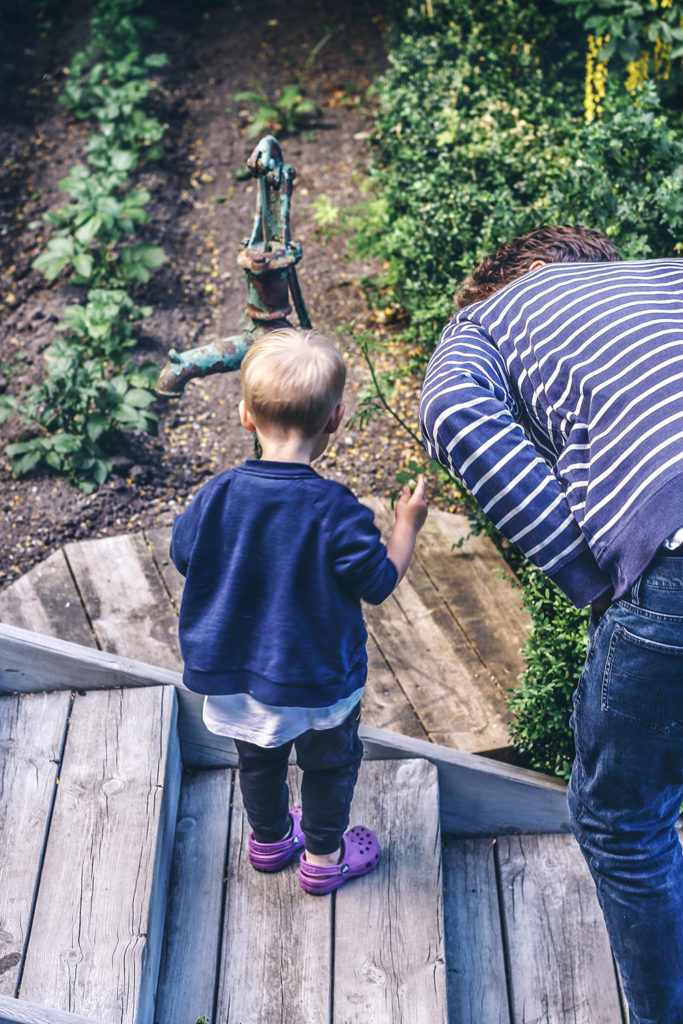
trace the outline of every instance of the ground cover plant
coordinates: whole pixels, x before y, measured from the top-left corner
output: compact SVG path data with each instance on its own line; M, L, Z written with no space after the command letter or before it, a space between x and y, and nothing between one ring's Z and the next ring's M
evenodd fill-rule
M560 0L553 11L543 3L502 0L475 6L460 0L432 0L427 4L393 4L393 42L388 71L379 84L381 107L372 138L374 164L367 185L370 197L356 223L355 244L360 252L384 259L385 273L367 285L376 302L400 308L424 366L453 310L452 293L476 262L502 242L541 223L578 223L600 228L614 239L624 259L669 255L683 252L683 146L670 97L680 75L679 27L670 2L633 4L633 18L623 18L624 4ZM568 778L573 748L569 722L571 699L585 653L587 611L576 611L559 590L498 538L518 575L534 627L525 651L528 665L520 686L511 691L509 705L515 716L510 736L529 766ZM466 493L461 498L477 529L495 532ZM622 75L604 72L608 60L614 69L621 60ZM639 59L642 74L635 85L633 63ZM656 61L665 43L668 66Z
M134 323L152 314L152 307L139 305L132 296L137 285L148 282L151 272L165 260L160 247L135 237L137 226L148 223L149 192L135 183L134 172L144 161L160 156L157 145L164 131L160 122L144 110L144 102L155 87L149 74L166 63L163 53L142 54L139 34L150 22L134 13L141 0L107 0L92 8L90 43L72 59L62 99L77 117L96 126L87 140L85 162L74 164L59 185L70 201L44 214L53 229L45 250L32 263L50 281L66 275L74 287L85 289L85 298L69 302L55 330L59 332L45 353L46 376L20 399L6 394L0 400L0 420L17 413L31 431L31 436L6 447L15 474L29 473L42 464L71 478L86 494L105 481L111 470L116 437L121 430L156 431L157 418L150 408L155 399L152 388L158 372L155 363L136 364L129 352L135 345Z

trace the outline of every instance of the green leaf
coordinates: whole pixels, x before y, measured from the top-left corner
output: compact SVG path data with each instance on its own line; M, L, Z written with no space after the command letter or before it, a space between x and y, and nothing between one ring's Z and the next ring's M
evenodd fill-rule
M43 453L42 449L34 449L34 450L18 458L12 460L12 470L17 475L23 475L36 468L43 458Z
M92 277L94 265L94 259L89 253L82 253L74 257L73 262L74 269L79 276L84 282L88 280Z
M156 396L149 391L141 389L133 388L126 393L125 398L126 404L139 409L146 408L156 400Z
M106 430L109 424L109 420L107 416L101 413L93 413L87 418L86 425L87 434L91 441L96 442Z
M100 232L102 227L102 218L98 215L94 215L87 219L75 233L76 240L82 245L87 247L97 236Z
M128 171L134 169L138 161L137 155L131 150L114 149L110 154L110 159L111 165L115 170L122 171Z
M94 460L93 475L98 484L103 484L111 472L112 466L111 460L102 458Z

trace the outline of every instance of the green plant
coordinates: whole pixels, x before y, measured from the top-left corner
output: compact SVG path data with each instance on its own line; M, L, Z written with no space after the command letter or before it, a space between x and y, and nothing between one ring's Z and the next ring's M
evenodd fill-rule
M285 85L278 98L269 98L260 87L236 93L233 97L235 101L248 103L256 107L246 131L247 138L255 138L266 133L275 133L285 136L294 134L302 128L311 124L320 116L320 110L314 102L304 96L297 84Z
M540 223L580 222L604 229L615 239L623 255L666 255L680 250L680 179L683 162L683 141L671 127L651 83L639 91L637 105L619 90L608 92L602 121L587 125L583 121L583 65L576 60L576 35L566 23L540 16L539 7L497 0L484 8L434 0L434 23L423 15L418 24L423 34L403 34L379 89L381 105L373 141L373 164L369 181L370 198L361 209L355 225L354 243L360 254L384 259L384 273L372 283L384 303L387 293L409 316L411 337L418 337L428 356L451 312L453 290L479 259L507 239Z
M125 366L125 372L113 377L103 359L82 359L79 352L60 339L53 343L47 353L48 373L44 381L24 394L21 405L8 395L0 399L0 421L15 412L37 432L31 439L8 445L6 449L14 474L24 474L43 466L66 476L88 494L107 479L112 465L110 456L116 445L116 435L121 430L139 429L155 433L156 417L147 407L156 399L149 389L159 371L155 364L144 364L139 368Z
M342 210L338 205L334 204L327 194L321 193L309 204L309 208L313 211L314 218L319 232L324 236L328 236L334 233L340 226L342 219Z
M141 0L103 0L93 9L91 41L73 58L63 99L78 117L91 117L100 126L86 144L89 166L77 163L59 184L71 201L44 216L55 230L44 251L33 263L50 281L69 270L73 284L89 287L85 301L68 305L56 330L60 334L45 351L46 378L19 399L9 394L0 398L0 422L15 414L32 430L32 436L7 447L13 471L21 475L43 466L66 475L86 492L103 483L111 469L111 454L121 430L157 431L157 418L150 408L156 397L152 390L158 374L155 364L136 365L128 353L135 345L133 323L151 314L151 307L139 307L125 289L148 281L152 271L165 260L160 247L134 238L137 227L150 219L145 208L151 195L131 182L131 173L154 153L164 127L140 107L156 85L147 77L150 70L164 65L162 54L141 55L139 29L152 27L151 21L133 16Z
M254 138L266 133L273 133L283 135L292 135L314 123L320 116L320 109L314 101L306 97L304 91L304 82L319 52L333 35L328 31L311 50L296 81L283 86L278 97L269 97L260 85L249 90L241 91L233 95L233 100L240 103L247 103L255 107L246 131L247 138Z
M583 26L588 35L589 47L599 41L594 57L612 77L613 68L618 70L628 91L632 91L646 80L657 80L662 94L671 100L683 85L683 4L678 0L563 0L554 0L569 10ZM587 84L590 88L590 60L587 69Z
M536 568L527 563L518 573L522 584L525 605L531 616L532 629L524 649L528 667L522 675L520 685L508 692L508 706L514 715L510 731L512 740L530 768L569 779L574 755L573 737L569 724L572 694L578 682L586 651L586 631L589 615L589 609L577 610L559 589Z
M32 266L42 271L49 280L55 279L64 269L72 268L75 284L97 284L104 280L115 286L134 281L147 282L152 270L161 265L165 257L161 248L145 243L121 246L121 241L133 233L136 225L150 222L145 207L150 198L149 191L138 187L125 192L125 161L119 160L121 166L109 171L92 173L84 164L74 164L68 176L60 181L60 188L72 196L72 202L46 214L44 218L58 229L48 243L46 252L35 259Z

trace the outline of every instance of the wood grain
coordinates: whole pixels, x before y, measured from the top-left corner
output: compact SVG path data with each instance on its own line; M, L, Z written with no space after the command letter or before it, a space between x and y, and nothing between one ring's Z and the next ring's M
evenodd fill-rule
M48 635L60 637L85 646L95 646L95 640L82 603L67 563L63 550L59 550L0 592L0 622Z
M298 886L298 864L293 862L281 872L269 874L255 871L248 861L249 828L238 785L235 790L231 825L224 926L216 1020L224 1024L320 1024L329 1020L331 931L331 897L311 897ZM299 801L298 771L290 769L291 805Z
M67 1012L54 1010L47 1007L29 1003L24 1000L12 999L0 995L0 1024L102 1024L104 1023L93 1018Z
M438 1024L447 1022L447 1014L437 773L432 765L422 760L363 763L352 806L351 825L362 824L376 832L382 852L380 866L371 873L346 884L335 893L334 1024L355 1024L359 1021L371 1021L375 1024L412 1024L418 1020Z
M505 836L498 841L499 867L503 910L509 954L511 1017L513 1023L569 1021L575 1024L622 1021L615 971L608 938L590 874L577 845L570 835L531 836Z
M444 901L449 1017L452 1021L493 1024L510 1024L503 941L500 921L494 853L494 838L461 840L447 839L443 851L444 877Z
M145 529L144 534L145 538L176 612L179 612L184 584L184 578L176 569L170 557L169 550L172 531L171 526L153 529Z
M500 686L421 562L421 554L428 546L420 533L417 540L415 554L405 577L393 595L380 606L367 608L368 627L432 741L467 751L497 750L509 745L508 723L510 718ZM363 499L373 510L377 523L387 537L393 520L384 499ZM437 562L448 562L444 543L436 555Z
M483 535L470 535L467 518L432 509L423 532L425 542L419 549L418 557L487 667L497 679L503 690L516 685L518 677L527 665L522 651L531 627L530 617L523 606L521 589L515 582L508 566L491 541ZM462 548L453 547L463 539Z
M223 885L232 795L233 772L227 769L183 774L170 880L166 922L158 985L155 1019L160 1022L185 1022L192 1024L203 1015L212 1020L223 898Z
M363 720L366 724L400 733L403 735L428 740L427 733L416 712L413 708L371 633L367 643L368 667L367 681L362 700Z
M560 832L569 830L565 783L536 772L361 724L360 734L365 747L365 760L426 758L436 765L439 775L442 832L460 837L526 832ZM231 767L237 763L233 740L208 733L202 722L202 697L183 688L179 674L144 663L0 624L0 692L35 692L58 689L81 689L88 691L115 686L142 687L174 683L178 699L183 763L192 768Z
M55 786L71 701L69 692L0 697L0 993L10 997L15 995L30 925L33 902L38 886L39 872L55 794Z
M175 733L175 699L172 687L95 691L75 698L21 985L22 999L120 1024L151 1024L162 937L168 876L181 770Z
M68 562L86 605L99 648L171 669L180 670L181 662L177 639L177 618L142 534L103 538L70 544L64 548Z

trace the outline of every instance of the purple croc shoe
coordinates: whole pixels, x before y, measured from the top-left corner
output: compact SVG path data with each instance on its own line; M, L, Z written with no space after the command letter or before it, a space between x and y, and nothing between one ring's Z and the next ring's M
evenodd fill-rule
M357 826L345 832L342 842L342 855L339 864L320 866L307 862L305 856L301 858L299 872L299 884L306 892L316 895L328 894L352 878L367 874L378 865L380 858L380 850L377 838L368 828Z
M260 843L254 837L252 832L249 837L249 859L252 867L259 871L274 872L281 870L296 856L303 852L305 840L301 825L301 816L302 810L300 806L291 807L289 814L291 822L290 834L283 840L271 843Z

